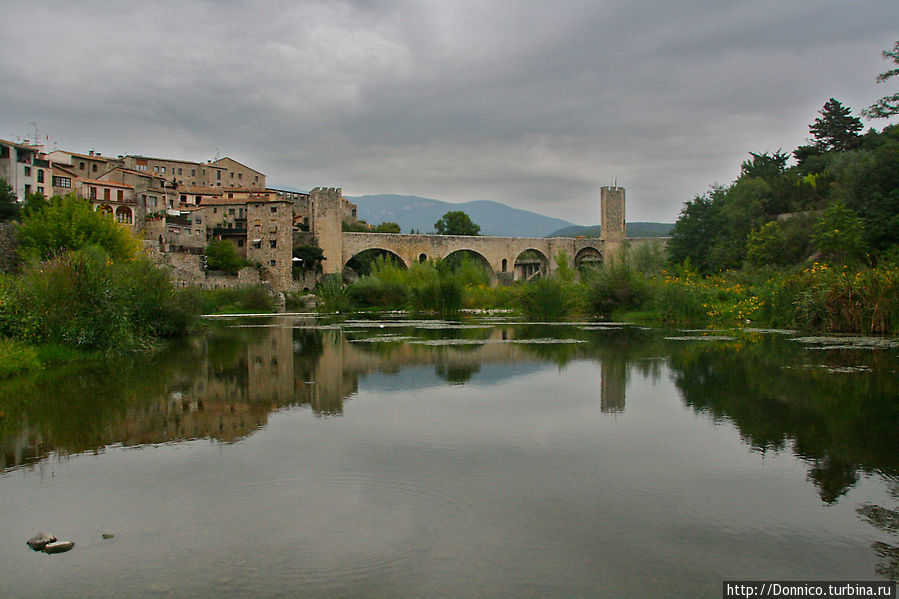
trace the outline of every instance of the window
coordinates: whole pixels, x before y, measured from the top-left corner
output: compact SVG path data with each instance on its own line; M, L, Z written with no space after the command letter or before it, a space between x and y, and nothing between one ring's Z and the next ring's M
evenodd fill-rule
M85 170L85 163L83 162L79 162L79 170Z
M261 227L261 219L255 219L254 222L254 226L259 227Z
M191 176L194 177L196 176L196 169L191 169Z
M123 202L124 200L124 191L122 190L117 190L117 201L119 202Z
M238 173L238 180L242 180L242 173Z
M230 172L230 178L233 179L234 179L234 172Z
M25 168L24 166L24 176L29 177L31 176L31 167L26 166Z
M111 189L107 188L103 190L104 200L108 202L110 199L111 193Z
M217 171L216 174L216 176L217 180L221 180L221 171Z
M196 224L201 224L202 222L202 220L200 216L196 216L195 219L194 218Z
M276 260L272 259L274 260L270 260L270 266L274 267L275 265L276 267Z
M26 184L24 187L24 189L26 196L30 194L31 192L31 186L30 184Z
M98 165L93 163L91 171L96 173L98 170Z
M182 168L179 167L177 170L177 174L180 175L184 174L182 172Z
M89 197L94 200L97 199L97 188L95 187L90 187L89 190Z
M276 248L277 246L277 240L269 240L270 248Z
M244 247L244 240L242 239L238 239L237 242L237 246L241 248Z
M274 206L270 208L271 213L277 213L277 208L278 207Z
M37 193L44 195L44 189L42 186L38 186L37 189Z
M257 249L261 249L261 240L254 240L253 245L254 248Z
M213 213L216 214L217 214L217 207L213 207Z
M164 166L160 167L160 172L164 174L165 172L166 174L166 168L167 167Z
M233 193L228 193L228 197L229 199L233 199ZM233 210L231 212L233 215Z
M259 178L258 176L259 175L255 176L255 182L258 182Z
M234 208L230 208L229 210L228 208L228 214L231 215L235 215L235 210Z
M38 169L37 172L37 182L40 183L44 183L44 170L42 169Z
M154 168L154 172L158 173L160 172L159 167L160 166L155 166Z

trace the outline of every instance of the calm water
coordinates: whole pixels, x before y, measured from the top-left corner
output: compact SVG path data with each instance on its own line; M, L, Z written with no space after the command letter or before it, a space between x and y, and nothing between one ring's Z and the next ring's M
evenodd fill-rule
M657 331L628 326L514 324L498 318L449 323L393 320L329 322L285 317L260 320L229 320L166 354L0 383L0 597L720 597L723 579L896 579L899 564L899 343L809 338L785 332ZM58 555L33 553L24 541L40 530L77 543L73 551Z

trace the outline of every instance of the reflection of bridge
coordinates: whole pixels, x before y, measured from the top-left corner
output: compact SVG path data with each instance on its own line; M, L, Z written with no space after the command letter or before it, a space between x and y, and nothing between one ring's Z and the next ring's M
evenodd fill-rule
M524 279L538 272L549 273L559 267L556 258L561 252L565 253L570 264L576 266L589 262L600 262L604 254L613 253L625 238L625 190L619 187L601 187L601 216L602 238L537 238L367 233L342 233L341 228L341 215L340 190L317 190L312 229L316 241L325 256L323 270L325 274L339 274L352 258L365 251L387 252L399 258L406 267L416 262L444 259L458 252L464 252L474 256L483 264L489 267L492 283Z

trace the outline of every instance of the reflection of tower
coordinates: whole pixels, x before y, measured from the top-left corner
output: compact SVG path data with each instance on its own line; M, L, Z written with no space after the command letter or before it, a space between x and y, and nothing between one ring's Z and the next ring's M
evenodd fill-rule
M266 329L269 334L248 345L249 397L250 402L265 402L275 405L289 405L293 398L293 352L292 331L291 327L274 327Z
M627 364L626 360L607 357L601 361L601 411L605 413L619 413L625 410L625 393L627 378Z
M357 374L347 372L345 361L346 343L342 335L335 331L325 331L322 337L322 351L314 368L314 385L311 390L312 396L308 398L314 411L319 414L329 414L334 415L342 413L343 399L356 392L358 388Z

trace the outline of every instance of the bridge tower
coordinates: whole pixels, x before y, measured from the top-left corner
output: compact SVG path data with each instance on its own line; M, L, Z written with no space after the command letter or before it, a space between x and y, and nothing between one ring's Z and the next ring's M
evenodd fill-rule
M616 186L602 186L601 191L601 239L605 242L620 242L626 240L625 209L625 188Z
M312 232L317 245L321 248L325 259L322 263L322 271L324 275L342 273L343 240L342 229L342 188L316 188L310 191L310 201L312 212Z

